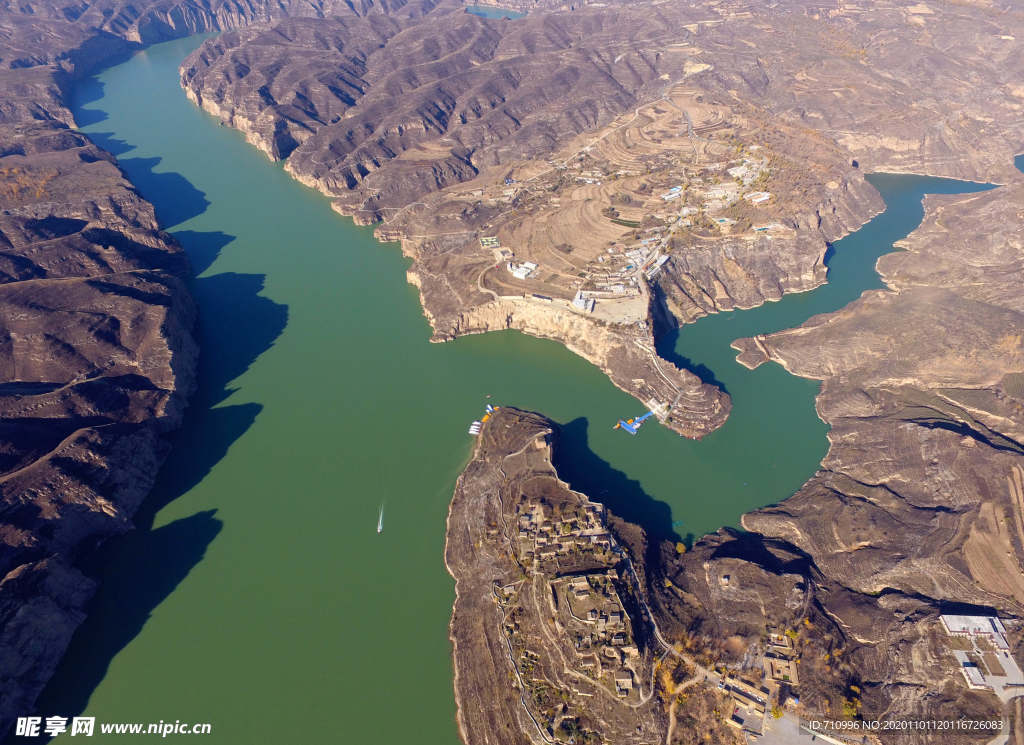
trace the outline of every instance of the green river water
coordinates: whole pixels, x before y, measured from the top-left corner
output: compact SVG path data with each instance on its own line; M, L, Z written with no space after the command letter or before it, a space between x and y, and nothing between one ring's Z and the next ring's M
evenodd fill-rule
M83 130L111 152L191 256L198 277L191 283L200 307L201 387L152 497L137 518L138 530L105 546L89 567L103 582L89 615L38 708L42 715L85 713L103 721L211 721L210 743L456 743L448 623L454 589L442 561L446 504L473 445L465 430L487 401L538 410L563 425L559 463L564 478L660 536L695 536L736 522L744 511L786 498L811 475L826 450L826 428L813 411L817 383L792 377L774 363L750 372L736 363L729 342L738 337L797 325L814 313L834 310L879 283L873 260L919 223L921 194L978 189L977 185L908 176L873 176L890 209L835 247L828 286L755 309L710 317L661 340L662 352L725 384L735 404L726 426L698 443L649 423L636 438L611 430L618 417L643 413L640 403L615 388L597 369L555 344L508 331L433 345L398 246L379 244L243 140L189 103L178 86L177 67L199 37L154 46L77 87L76 116ZM384 533L374 530L383 503Z

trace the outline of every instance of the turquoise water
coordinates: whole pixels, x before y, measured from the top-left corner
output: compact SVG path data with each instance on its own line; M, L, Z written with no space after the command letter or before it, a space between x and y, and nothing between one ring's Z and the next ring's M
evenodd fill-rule
M199 38L157 45L77 87L75 117L92 138L118 155L121 165L191 256L197 272L192 288L200 306L200 392L134 533L109 543L91 563L103 587L40 707L42 715L84 712L105 721L209 721L214 727L207 743L456 743L448 623L453 589L442 563L445 512L453 486L472 449L465 429L489 401L541 411L563 425L558 456L563 477L661 537L695 536L736 522L744 511L786 498L812 474L826 449L825 426L813 412L817 383L792 377L772 363L751 372L735 363L729 344L736 337L800 324L810 315L838 308L878 282L873 260L920 222L922 192L981 188L944 180L885 175L872 177L890 205L886 213L835 246L828 287L755 309L707 318L660 342L664 351L723 383L735 400L728 424L699 443L685 440L652 423L633 439L610 428L619 417L642 413L641 404L615 388L598 370L556 344L505 331L434 346L397 246L376 244L370 231L332 212L326 199L295 182L232 131L189 104L178 86L177 67ZM375 533L379 506L385 508L384 534Z
M514 19L523 17L527 14L506 9L489 6L466 6L466 12L486 18L493 19Z

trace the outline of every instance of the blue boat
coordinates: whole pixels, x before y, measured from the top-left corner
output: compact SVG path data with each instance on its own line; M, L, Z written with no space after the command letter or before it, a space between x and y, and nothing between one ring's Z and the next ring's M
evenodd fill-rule
M627 419L628 420L619 420L613 429L621 429L632 435L636 435L640 427L649 417L653 416L653 412L647 412L647 413L639 417Z

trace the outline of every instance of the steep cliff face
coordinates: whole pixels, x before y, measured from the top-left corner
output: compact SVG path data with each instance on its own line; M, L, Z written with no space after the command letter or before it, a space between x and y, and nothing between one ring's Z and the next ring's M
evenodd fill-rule
M184 283L188 265L179 247L157 228L152 209L132 190L111 159L80 136L50 124L5 125L0 136L6 155L0 157L0 185L6 197L0 218L0 496L0 656L3 693L0 697L0 726L5 728L13 715L26 713L56 664L81 618L93 585L73 568L81 549L130 527L130 518L148 492L168 448L163 436L179 424L193 383L197 351L191 335L196 313Z
M166 434L178 426L194 385L197 350L192 334L196 311L185 285L190 268L179 246L159 229L151 206L134 191L109 155L69 128L73 120L62 99L72 72L128 49L128 43L68 19L72 9L37 7L28 11L0 10L0 26L6 31L0 52L0 174L0 735L17 716L26 714L62 656L96 586L75 567L82 551L131 527L131 517L149 491L168 449Z

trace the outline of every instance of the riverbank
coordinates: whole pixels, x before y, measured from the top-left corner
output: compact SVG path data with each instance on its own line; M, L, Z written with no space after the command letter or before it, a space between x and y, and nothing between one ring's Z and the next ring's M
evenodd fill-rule
M855 133L878 125L862 119L867 105L845 104L842 143L857 143L856 151L784 114L794 90L822 122L836 115L800 78L801 60L829 54L815 22L789 14L784 21L804 30L780 42L789 52L766 85L751 85L742 72L751 60L724 52L737 37L759 38L764 26L735 18L727 27L709 26L713 50L664 31L667 27L698 31L684 6L658 7L667 23L630 8L596 9L501 21L482 20L442 2L397 19L385 29L363 19L319 25L292 18L272 28L226 34L197 51L181 68L182 84L191 99L245 136L302 182L329 196L335 209L366 223L381 221L381 237L400 239L413 264L409 271L437 340L508 326L559 341L606 371L613 381L672 429L687 436L705 436L724 422L727 395L656 344L650 303L641 302L645 285L653 279L669 312L682 323L710 313L750 307L822 284L828 245L879 210L878 197L862 177L862 152L871 153L871 169L912 170L904 139L888 137L882 154ZM1005 162L992 163L1016 132L1017 121L1000 109L998 139L980 147L971 138L969 159L937 158L923 145L919 170L977 177L982 159L988 172L1004 174ZM872 50L909 79L919 72L911 59L887 49ZM450 31L444 49L421 47L417 40L443 26ZM887 104L872 102L872 110L905 108L905 90L884 90ZM537 52L529 39L553 23L559 38ZM837 57L839 87L866 70ZM305 109L291 103L294 80L304 80ZM500 91L500 105L479 106L480 91ZM1005 71L973 58L971 64L1000 79ZM912 104L930 110L935 103L922 88ZM615 344L589 346L586 337L611 334ZM363 52L351 60L337 50L357 45ZM611 68L593 66L594 55L615 60ZM857 23L873 28L885 19L863 16ZM586 38L587 55L565 40ZM955 20L933 19L945 28ZM644 55L658 49L654 64Z

